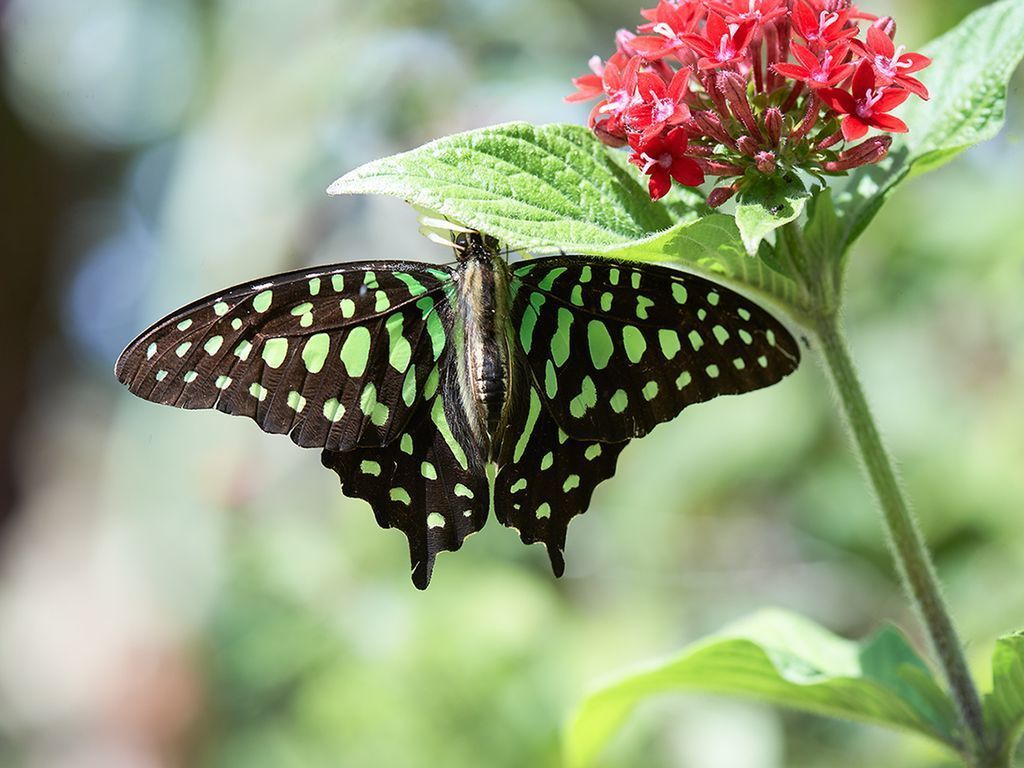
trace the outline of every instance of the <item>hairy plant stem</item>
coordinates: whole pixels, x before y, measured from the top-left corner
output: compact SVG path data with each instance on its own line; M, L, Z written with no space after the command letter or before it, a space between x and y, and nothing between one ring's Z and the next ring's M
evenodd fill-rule
M791 266L800 279L806 303L799 319L816 335L823 360L833 383L853 439L880 505L891 553L903 585L924 625L932 647L942 668L963 729L962 751L971 768L1012 768L1012 758L1003 757L998 745L986 735L981 699L968 668L961 643L946 605L929 552L897 479L892 461L883 444L841 332L839 320L842 290L842 264L826 240L809 241L799 223L793 222L780 229L780 244Z
M890 546L904 585L918 611L942 667L965 729L967 753L973 757L976 768L996 768L985 737L981 700L968 669L960 641L941 593L933 564L923 538L899 486L890 458L883 445L840 330L837 316L833 314L817 318L815 330L825 363L833 382L856 445L873 486L884 517Z

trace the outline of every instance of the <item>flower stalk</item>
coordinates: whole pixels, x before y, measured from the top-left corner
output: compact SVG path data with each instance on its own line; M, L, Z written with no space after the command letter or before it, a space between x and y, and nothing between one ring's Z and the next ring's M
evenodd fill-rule
M883 445L843 338L836 317L820 318L815 329L821 353L839 399L852 436L877 497L884 519L890 547L904 586L919 614L944 673L966 733L968 752L979 756L986 746L981 700L969 672L960 641L942 595L934 567L923 538L901 490L889 455Z

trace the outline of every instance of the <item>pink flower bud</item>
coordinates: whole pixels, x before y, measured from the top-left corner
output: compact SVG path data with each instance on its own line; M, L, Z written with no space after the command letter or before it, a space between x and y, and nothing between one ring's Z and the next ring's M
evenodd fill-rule
M761 136L759 127L753 115L747 96L746 79L737 73L726 71L720 71L717 75L717 85L723 94L734 116L741 121L748 132L760 140Z
M724 176L741 176L744 172L743 168L734 164L717 160L697 159L695 161L707 175Z
M617 50L631 57L637 55L637 52L633 45L633 41L637 36L636 34L627 29L621 28L615 33L615 39Z
M734 150L737 148L735 142L722 124L720 119L717 114L705 111L692 112L692 116L702 134L706 135Z
M841 153L836 161L823 163L823 169L829 172L843 172L860 166L879 162L886 157L893 141L891 136L875 136Z
M773 152L761 151L755 157L755 162L756 166L760 172L767 175L773 173L776 168L776 156Z
M789 141L793 143L798 142L807 136L816 124L819 118L821 103L817 96L812 93L808 97L804 116L800 123L790 135Z
M870 25L880 30L884 33L891 39L895 38L896 28L896 21L891 17L885 16L887 17L880 17Z
M722 205L734 196L738 190L738 186L734 184L726 187L718 187L712 190L707 199L708 207L716 208Z
M816 145L816 149L822 150L830 148L844 139L843 132L840 130L822 140Z
M745 155L752 158L760 151L761 147L759 142L755 141L752 137L744 135L736 140L736 145L739 151Z
M620 148L626 146L628 142L625 137L611 133L604 127L605 121L594 125L592 130L596 137L605 145L615 148Z
M770 107L765 111L764 118L765 126L771 146L778 147L780 143L784 120L782 111L775 107Z

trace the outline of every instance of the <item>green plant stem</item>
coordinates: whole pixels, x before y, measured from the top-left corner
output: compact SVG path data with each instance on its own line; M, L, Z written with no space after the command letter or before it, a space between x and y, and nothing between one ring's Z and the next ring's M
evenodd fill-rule
M883 445L840 331L837 316L830 314L819 319L815 327L823 356L866 470L874 487L885 520L890 545L905 587L920 614L957 706L967 739L966 750L975 760L976 768L997 768L1010 763L995 762L985 737L981 700L969 672L959 639L941 593L933 565L921 534L900 488L890 458Z

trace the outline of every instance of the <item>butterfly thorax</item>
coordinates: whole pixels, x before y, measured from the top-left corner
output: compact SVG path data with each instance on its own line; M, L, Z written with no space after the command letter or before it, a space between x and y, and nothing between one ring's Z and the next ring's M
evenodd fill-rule
M459 263L454 274L458 303L456 338L459 346L458 365L459 385L467 424L481 446L487 447L483 460L492 459L506 420L510 387L510 351L508 347L509 285L508 266L492 244L474 233L475 237L467 237L459 253Z

